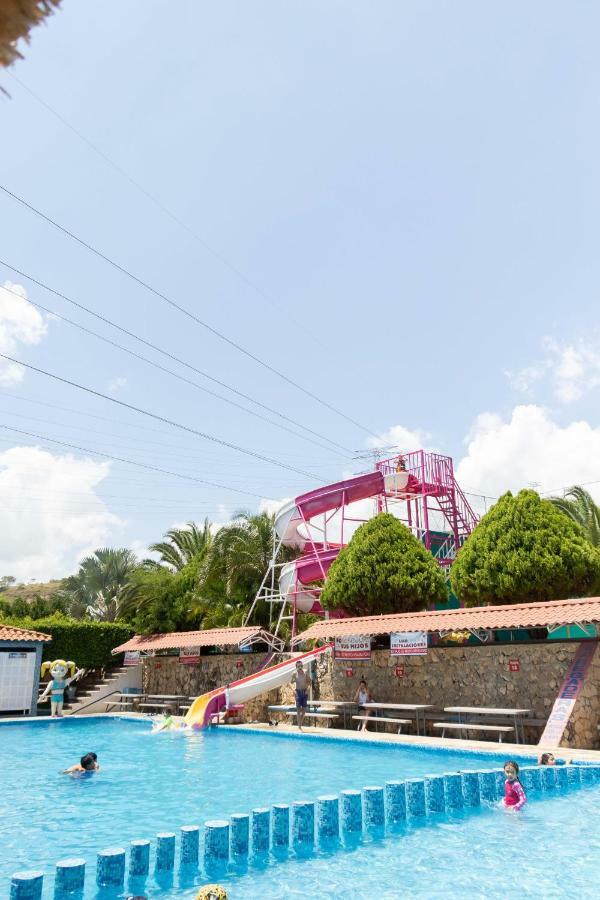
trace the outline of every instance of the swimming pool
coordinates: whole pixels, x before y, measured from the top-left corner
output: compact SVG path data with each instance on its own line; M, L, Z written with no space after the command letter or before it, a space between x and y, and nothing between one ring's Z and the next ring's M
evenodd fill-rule
M566 797L533 798L519 815L507 814L503 809L482 807L467 814L456 814L437 823L382 840L364 841L354 849L332 857L322 855L250 872L235 881L222 881L232 900L321 897L355 900L374 896L381 900L395 900L399 897L443 898L458 897L464 900L504 900L508 897L581 900L598 896L600 875L600 787L571 793ZM196 893L188 888L180 888L172 895L191 900Z
M107 846L124 845L136 838L153 838L158 831L178 830L181 825L195 824L274 803L316 798L320 794L424 774L501 766L504 756L317 738L302 738L275 732L264 733L223 729L188 735L174 733L150 734L150 722L111 717L52 720L0 724L0 837L3 852L0 861L0 896L6 896L9 876L19 869L39 868L52 876L55 862L66 856L85 856L92 871L97 851ZM92 750L97 752L102 772L81 780L59 775L60 770L77 761L82 754ZM48 893L52 879L46 879Z

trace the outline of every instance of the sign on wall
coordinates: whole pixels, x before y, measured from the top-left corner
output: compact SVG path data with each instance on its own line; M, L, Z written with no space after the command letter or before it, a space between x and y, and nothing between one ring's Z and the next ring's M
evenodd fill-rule
M352 635L340 637L335 637L335 660L370 660L371 656L371 640L370 636Z
M126 666L134 666L138 664L140 660L140 651L127 651L124 656L123 665Z
M559 746L570 717L578 695L583 685L587 672L597 648L596 641L580 644L556 699L542 735L538 744L545 746Z
M517 659L510 659L508 665L509 671L512 672L516 672L520 671L520 661Z
M427 632L397 632L390 634L390 648L391 656L427 655Z
M194 665L200 662L200 646L193 646L191 647L180 648L179 655L179 663L181 664Z
M405 669L404 665L396 665L395 668L395 676L399 678L403 678L405 675Z

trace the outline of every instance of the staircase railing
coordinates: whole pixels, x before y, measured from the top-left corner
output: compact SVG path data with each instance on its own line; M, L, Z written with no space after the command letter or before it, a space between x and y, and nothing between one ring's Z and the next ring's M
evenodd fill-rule
M83 706L73 710L70 714L72 716L77 714L81 712L88 707L96 704L101 702L106 699L106 698L115 694L121 694L123 689L116 689L108 693L87 703Z

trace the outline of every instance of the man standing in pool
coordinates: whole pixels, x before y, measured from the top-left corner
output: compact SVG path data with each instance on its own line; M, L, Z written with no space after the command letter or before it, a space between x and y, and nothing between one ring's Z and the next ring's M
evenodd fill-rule
M295 692L297 719L299 729L301 732L308 701L308 696L309 678L304 669L302 661L298 660L296 664L296 671L293 677L295 684Z

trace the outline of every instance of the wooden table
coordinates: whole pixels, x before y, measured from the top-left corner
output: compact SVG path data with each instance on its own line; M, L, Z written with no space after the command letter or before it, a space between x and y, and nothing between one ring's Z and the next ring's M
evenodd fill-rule
M402 710L415 712L415 722L417 735L420 735L419 722L419 717L420 713L427 709L432 708L432 704L389 703L381 703L369 702L360 705L364 709L383 710L387 709L399 711ZM425 719L423 715L423 730L425 734Z
M516 739L517 743L524 743L523 725L520 722L520 717L531 714L531 709L521 708L502 708L480 707L456 706L454 707L445 707L444 712L458 714L460 723L462 721L461 716L474 716L478 715L485 716L505 716L514 718ZM519 732L519 724L521 724L521 731ZM521 734L521 741L519 738L519 733ZM466 722L470 721L467 718Z

